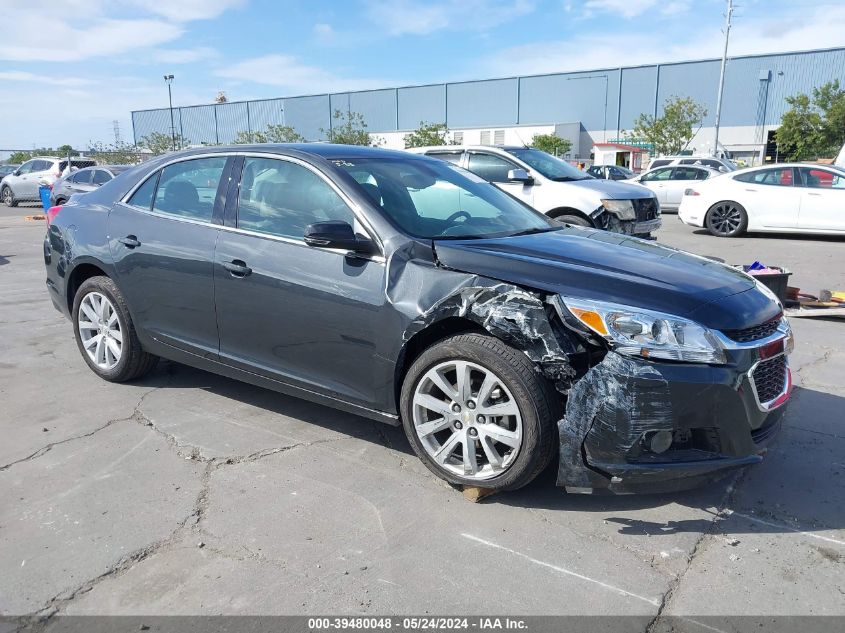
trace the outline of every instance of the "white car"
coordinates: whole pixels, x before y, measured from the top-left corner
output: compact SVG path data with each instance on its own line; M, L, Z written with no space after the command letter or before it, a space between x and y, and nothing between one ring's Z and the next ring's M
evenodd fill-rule
M826 165L790 164L778 164L769 166L745 169L699 183L692 183L685 193L679 211L679 218L688 225L707 228L711 234L721 237L735 237L747 231L829 234L845 234L845 169Z
M722 173L709 167L699 166L673 166L653 169L626 181L647 187L655 193L663 211L677 211L685 191L693 181L703 181Z
M52 186L63 174L67 168L68 164L67 158L49 157L35 157L25 162L12 173L4 177L0 183L0 198L6 206L15 207L20 201L39 201L39 186L43 183ZM81 157L71 157L71 167L82 168L97 165L93 159Z
M642 187L623 182L597 179L571 165L565 161L540 150L521 146L445 146L413 148L406 151L423 154L453 163L492 183L536 209L561 222L647 238L662 225L660 207L655 194Z
M662 156L652 159L649 164L648 170L652 170L659 167L680 165L685 166L693 165L710 167L724 173L737 170L737 165L730 160L725 158L710 156L700 156L681 155L677 156Z
M835 165L840 167L845 168L845 144L842 148L835 161Z

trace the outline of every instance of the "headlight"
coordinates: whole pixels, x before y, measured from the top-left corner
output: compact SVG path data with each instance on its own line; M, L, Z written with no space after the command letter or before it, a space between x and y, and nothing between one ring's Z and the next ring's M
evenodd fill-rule
M655 358L698 363L723 364L727 362L723 348L710 330L692 321L672 315L620 305L561 296L561 300L570 313L582 324L606 340L616 352L624 355L645 358Z
M603 199L601 202L603 206L608 212L612 213L622 220L632 220L636 219L636 214L631 200L619 200Z

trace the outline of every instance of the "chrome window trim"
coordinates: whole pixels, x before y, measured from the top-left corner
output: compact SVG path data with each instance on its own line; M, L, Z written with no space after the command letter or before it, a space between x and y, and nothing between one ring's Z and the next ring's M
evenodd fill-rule
M355 202L344 192L325 174L308 163L296 157L262 151L252 151L211 152L175 158L160 165L144 178L134 185L119 201L132 209L158 217L187 221L191 223L212 226L217 228L230 230L234 229L244 234L272 238L313 248L304 243L304 239L300 240L232 227L228 227L215 223L166 214L134 205L127 202L141 186L168 166L181 162L206 158L225 157L255 157L289 161L304 167L314 173L329 185L349 208L353 215L362 225L370 238L377 246L380 253L379 258L384 262L384 247L381 239L359 205ZM240 193L240 173L238 179L238 197ZM229 175L229 183L233 176Z

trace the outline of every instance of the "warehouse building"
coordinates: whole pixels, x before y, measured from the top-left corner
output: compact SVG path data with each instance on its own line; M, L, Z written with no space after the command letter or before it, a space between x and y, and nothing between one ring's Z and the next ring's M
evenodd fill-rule
M457 142L476 144L527 144L534 134L553 132L572 141L571 160L590 160L595 143L624 142L640 113L660 114L662 105L668 97L690 97L705 106L709 113L688 149L704 154L712 153L720 59L672 63L402 87L181 107L173 108L173 128L191 144L231 143L240 132L262 131L269 125L289 125L310 141L324 140L335 110L361 113L372 135L380 137L385 147L404 147L403 137L422 122L447 124ZM731 57L727 63L718 151L750 164L758 164L778 152L770 133L777 128L787 108L786 97L811 90L837 78L845 87L845 47L799 52ZM171 114L168 108L132 112L135 142L152 132L171 134Z

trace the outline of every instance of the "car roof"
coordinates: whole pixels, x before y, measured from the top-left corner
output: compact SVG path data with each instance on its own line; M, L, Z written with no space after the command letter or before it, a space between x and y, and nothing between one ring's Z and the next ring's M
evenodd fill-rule
M435 150L456 151L454 152L469 150L499 150L503 151L529 149L529 147L520 145L471 145L462 144L458 145L450 145L428 146L408 149L416 153Z
M177 157L214 153L253 152L276 153L283 155L289 155L294 152L309 154L327 159L354 158L397 158L406 159L410 158L410 153L402 150L393 150L375 147L324 143L267 143L263 144L238 144L193 148L170 153L157 157L171 159Z

